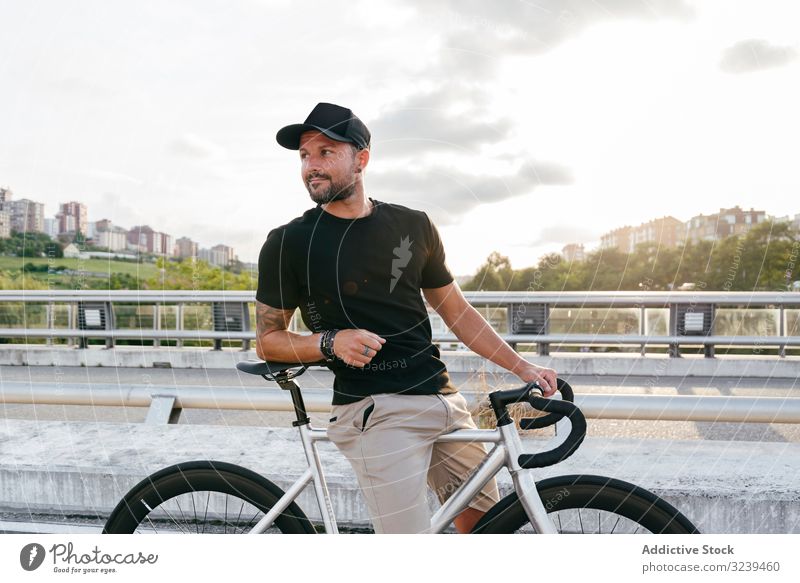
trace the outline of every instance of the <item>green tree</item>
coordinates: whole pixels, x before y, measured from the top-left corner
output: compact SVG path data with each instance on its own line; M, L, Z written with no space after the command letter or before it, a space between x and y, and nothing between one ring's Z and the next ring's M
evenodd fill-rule
M138 290L143 282L141 279L133 275L124 273L111 273L108 282L108 289L119 290Z
M473 278L464 285L464 290L469 291L509 290L514 275L514 271L511 266L509 258L501 255L497 252L492 252Z
M742 256L742 289L748 290L785 290L787 285L786 274L787 267L793 246L796 242L797 238L789 223L768 221L755 226L745 235Z
M210 265L206 261L187 259L177 262L167 261L163 258L158 258L155 265L160 269L160 274L143 281L142 289L183 290L254 290L256 283L249 273L235 274Z
M12 231L11 237L4 239L0 239L0 253L7 255L13 255L19 257L28 257L32 258L46 256L63 257L63 251L61 246L44 233L30 232L22 232Z
M609 291L623 289L622 285L624 276L628 267L629 255L614 248L610 249L601 249L589 254L579 275L579 281L580 289L588 291L599 290Z
M537 265L517 270L512 269L508 259L496 252L491 254L465 286L465 290L519 291L664 290L676 288L684 283L692 283L700 290L738 291L761 290L785 290L792 280L798 279L799 267L787 276L787 271L797 260L800 236L787 222L766 222L757 224L744 235L736 235L713 241L686 242L678 247L668 248L646 243L638 246L633 253L623 253L615 249L600 249L588 254L584 261L566 262L557 253L542 256Z

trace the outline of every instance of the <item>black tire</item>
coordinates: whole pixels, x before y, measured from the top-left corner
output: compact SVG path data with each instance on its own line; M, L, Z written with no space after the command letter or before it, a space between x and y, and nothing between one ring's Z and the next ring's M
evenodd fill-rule
M283 494L283 490L259 474L233 464L211 461L194 461L179 464L166 468L144 479L129 491L112 512L103 530L103 534L127 534L143 532L159 533L224 533L233 534L247 532L269 511ZM293 501L276 520L268 532L312 534L316 531L300 508Z
M571 475L549 478L537 483L537 488L548 515L560 532L599 533L624 533L697 534L698 530L687 518L669 503L644 488L617 479L588 475ZM488 511L475 526L472 532L478 534L500 534L534 532L516 492L512 492Z

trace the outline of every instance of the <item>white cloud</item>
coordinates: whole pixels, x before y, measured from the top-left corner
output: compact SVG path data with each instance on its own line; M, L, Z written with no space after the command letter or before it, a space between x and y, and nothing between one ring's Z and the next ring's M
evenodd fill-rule
M224 148L206 139L191 133L187 133L173 140L169 145L170 152L187 158L196 159L218 158L224 156L225 152Z
M750 39L741 41L726 49L723 54L719 65L721 70L727 73L749 73L781 66L789 63L797 59L798 54L796 48L789 46L780 46L774 45L763 39Z
M96 179L113 183L126 183L141 186L144 182L139 179L123 173L99 169L91 169L84 172L84 175L90 178Z

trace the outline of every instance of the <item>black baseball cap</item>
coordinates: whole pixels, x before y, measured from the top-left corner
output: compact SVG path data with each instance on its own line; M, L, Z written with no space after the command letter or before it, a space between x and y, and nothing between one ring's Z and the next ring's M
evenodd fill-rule
M293 124L282 128L276 135L276 139L279 144L287 149L298 150L301 133L308 131L319 131L333 140L353 143L360 149L369 147L371 136L369 131L360 119L352 113L350 109L330 103L318 103L302 124Z

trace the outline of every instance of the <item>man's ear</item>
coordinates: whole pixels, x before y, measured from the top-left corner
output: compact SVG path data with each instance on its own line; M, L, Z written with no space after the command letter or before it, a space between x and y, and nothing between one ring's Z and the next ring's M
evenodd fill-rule
M361 173L365 169L369 162L369 149L363 149L358 151L356 164L357 164L356 172Z

